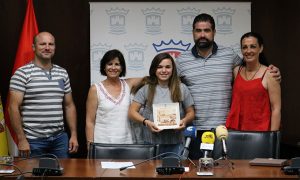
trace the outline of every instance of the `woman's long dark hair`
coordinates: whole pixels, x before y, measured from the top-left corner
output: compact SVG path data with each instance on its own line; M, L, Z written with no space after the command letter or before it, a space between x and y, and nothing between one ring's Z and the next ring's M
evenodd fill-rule
M252 37L256 38L258 43L260 47L264 45L263 39L261 35L259 33L253 32L249 32L247 33L246 33L242 36L240 40L241 48L242 50L242 41L246 38ZM264 65L267 66L269 66L269 64L265 55L264 56L264 52L261 52L259 55L259 62ZM245 62L243 59L242 66L245 66Z
M141 83L135 87L132 91L134 95L140 88L146 84L150 85L149 86L148 92L147 103L148 105L152 105L155 93L156 86L158 85L158 79L156 75L157 68L161 62L165 59L169 59L171 60L173 69L172 70L172 74L169 80L169 84L168 85L170 92L172 101L174 102L178 102L182 101L182 97L180 87L180 80L177 74L177 72L176 65L172 56L167 53L160 53L155 56L150 66L149 72L149 76L144 77Z

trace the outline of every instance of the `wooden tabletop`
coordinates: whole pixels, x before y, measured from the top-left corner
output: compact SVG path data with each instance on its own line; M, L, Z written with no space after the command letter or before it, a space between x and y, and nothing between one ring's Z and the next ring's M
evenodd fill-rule
M162 179L196 179L200 178L219 179L248 179L246 180L257 179L265 180L272 179L298 179L299 177L295 175L286 175L281 171L280 167L252 166L250 165L248 160L232 160L233 166L230 165L229 161L219 161L219 165L214 167L214 176L197 176L198 168L194 166L188 161L183 161L183 166L189 167L190 171L183 174L163 175L156 174L156 167L161 166L161 160L152 160L139 165L134 169L128 169L121 171L118 169L105 169L101 168L101 161L124 162L130 162L137 163L143 160L111 160L89 159L59 159L60 164L64 169L64 174L61 176L55 176L44 178L47 179L102 179L106 180L111 179L144 179L144 180L157 178ZM31 172L34 167L38 167L38 159L29 159L13 163L23 172ZM34 176L29 173L23 175L28 179L37 179L42 177ZM15 175L14 177L5 177L16 179ZM198 164L198 160L193 162Z

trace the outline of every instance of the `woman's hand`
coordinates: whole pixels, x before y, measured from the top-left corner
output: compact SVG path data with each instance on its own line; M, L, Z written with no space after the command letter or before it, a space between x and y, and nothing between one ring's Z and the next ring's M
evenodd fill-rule
M157 133L163 131L157 127L154 123L154 122L151 121L147 119L148 120L144 120L146 121L144 122L147 127L152 131L150 132L156 132Z
M186 128L186 124L184 120L180 120L180 122L179 127L174 130L184 130Z

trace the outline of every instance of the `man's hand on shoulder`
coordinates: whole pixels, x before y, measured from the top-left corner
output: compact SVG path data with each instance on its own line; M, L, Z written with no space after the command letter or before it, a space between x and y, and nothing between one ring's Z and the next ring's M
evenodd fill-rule
M271 76L277 80L279 82L281 82L282 79L281 74L279 68L277 68L277 67L273 65L269 65L268 68L270 70Z

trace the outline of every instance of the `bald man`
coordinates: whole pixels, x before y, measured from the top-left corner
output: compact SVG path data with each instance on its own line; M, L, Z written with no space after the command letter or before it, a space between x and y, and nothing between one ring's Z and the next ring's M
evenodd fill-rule
M55 53L55 39L53 35L48 32L41 32L34 37L33 43L34 59L29 63L16 70L10 81L9 96L10 96L9 107L9 113L12 126L17 134L18 142L19 156L24 157L37 156L49 153L53 154L60 158L64 158L69 157L69 153L73 153L77 152L78 146L76 126L77 117L76 116L76 108L73 100L69 77L67 71L63 68L52 63L52 58ZM64 107L66 120L70 130L70 139L64 129L64 120L63 109Z

